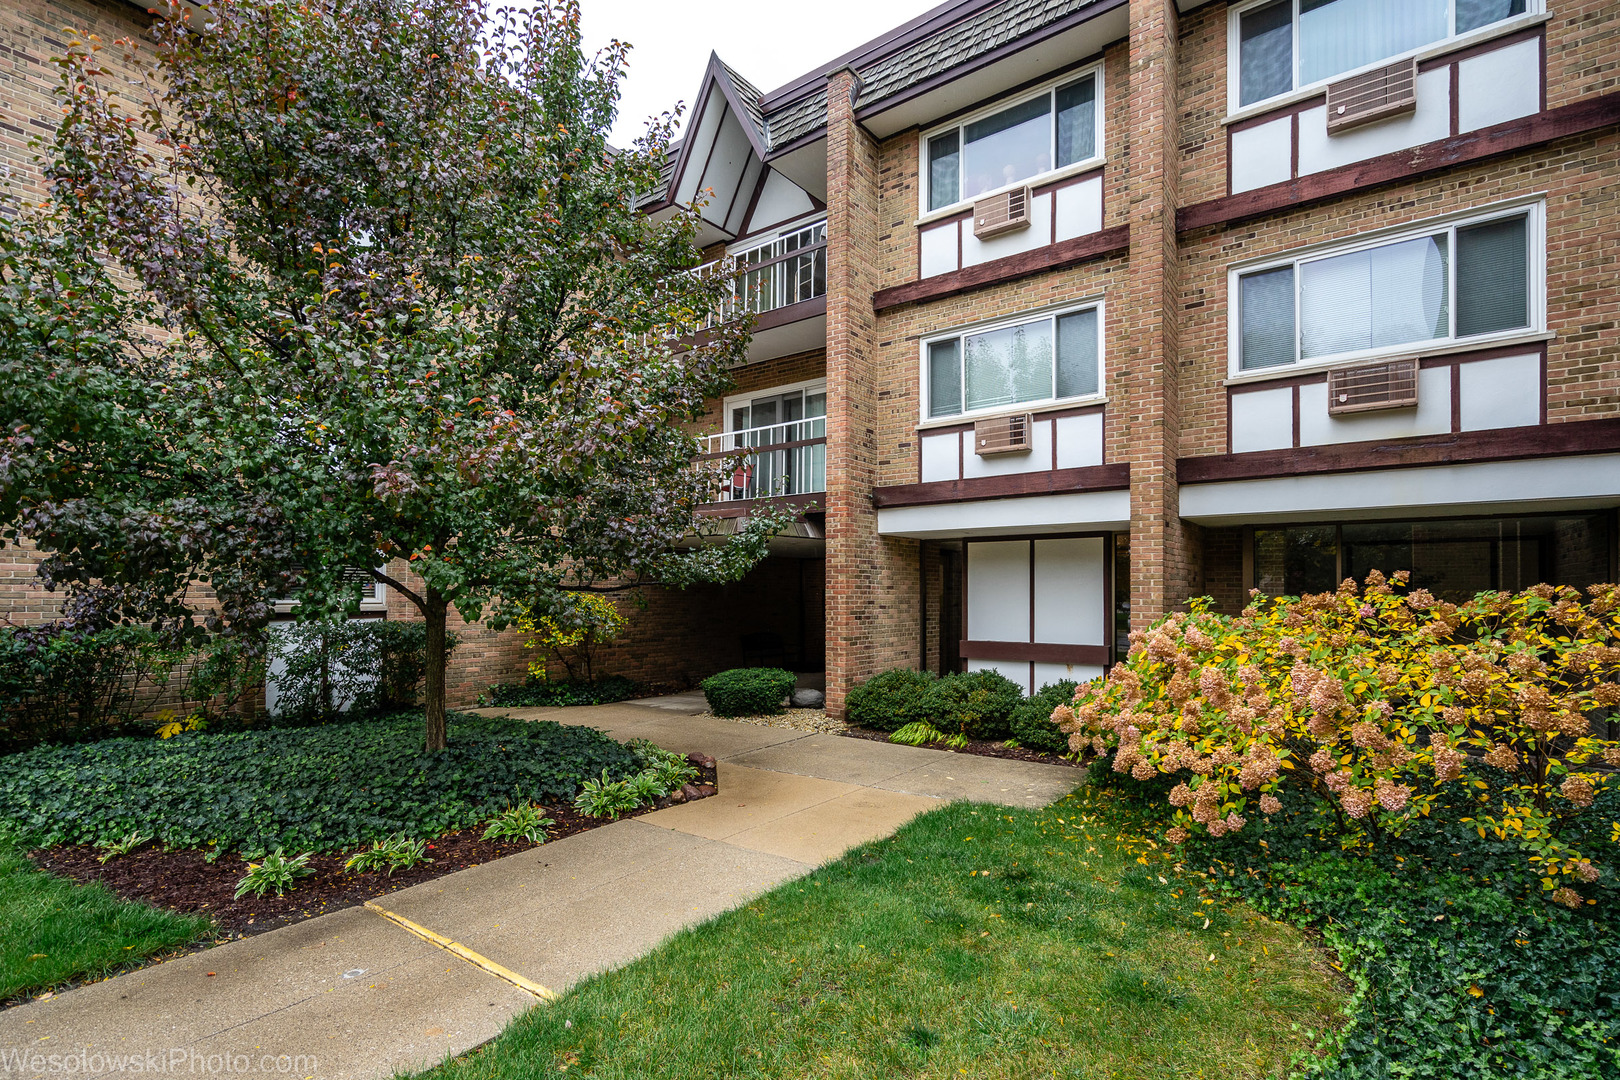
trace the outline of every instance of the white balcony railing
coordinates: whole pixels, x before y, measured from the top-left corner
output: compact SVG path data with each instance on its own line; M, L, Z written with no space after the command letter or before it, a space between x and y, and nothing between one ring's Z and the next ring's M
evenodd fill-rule
M696 272L702 276L721 275L732 279L731 293L705 323L705 329L748 315L756 315L824 295L826 291L826 222L822 221L747 250L733 253L698 268Z
M818 493L825 491L825 416L705 436L706 457L714 458L751 451L735 465L728 480L722 486L719 499L725 501Z

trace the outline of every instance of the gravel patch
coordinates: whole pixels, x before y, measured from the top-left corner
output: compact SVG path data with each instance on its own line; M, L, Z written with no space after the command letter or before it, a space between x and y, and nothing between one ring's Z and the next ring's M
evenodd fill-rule
M708 712L701 714L704 718L723 720L768 727L798 730L814 733L829 734L844 734L850 727L843 721L828 716L824 711L815 709L788 708L784 713L774 715L731 717L717 717Z

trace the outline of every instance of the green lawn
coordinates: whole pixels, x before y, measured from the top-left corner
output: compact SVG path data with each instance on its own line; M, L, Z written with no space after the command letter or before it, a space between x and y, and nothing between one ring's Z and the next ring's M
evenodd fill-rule
M1012 811L981 805L956 804L919 818L890 840L863 846L833 865L675 938L641 961L585 982L554 1005L536 1007L491 1044L426 1074L434 1080L567 1074L628 1080L727 1077L1221 1078L1283 1076L1292 1055L1311 1046L1310 1030L1335 1025L1343 999L1342 984L1297 931L1243 908L1202 899L1197 875L1177 873L1104 795L1084 790L1045 811Z
M16 843L0 833L0 956L0 1002L71 981L108 975L164 951L193 943L208 932L211 924L204 918L181 915L122 900L100 884L82 885L44 873L33 866Z

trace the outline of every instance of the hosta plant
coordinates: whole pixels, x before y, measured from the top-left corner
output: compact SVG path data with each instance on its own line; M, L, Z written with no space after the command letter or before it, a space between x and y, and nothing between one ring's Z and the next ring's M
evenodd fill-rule
M523 839L537 845L545 842L548 838L547 829L555 824L554 820L547 816L544 807L530 802L509 807L492 818L481 837L486 840L497 839Z
M425 855L428 842L424 839L413 839L402 833L396 833L385 838L374 841L370 847L357 852L345 862L344 869L356 873L367 873L384 869L390 877L394 871L434 862Z
M1585 598L1574 589L1541 585L1517 594L1485 593L1459 606L1374 571L1362 589L1349 580L1333 593L1273 599L1258 595L1239 617L1217 616L1203 600L1132 637L1132 653L1105 678L1083 685L1053 714L1074 748L1108 756L1114 770L1144 782L1162 778L1176 812L1170 840L1238 832L1256 813L1275 814L1290 799L1312 800L1322 807L1322 834L1351 849L1405 833L1434 815L1465 821L1480 837L1520 848L1555 901L1572 906L1582 903L1581 889L1606 871L1594 859L1591 822L1581 819L1620 768L1620 748L1611 719L1620 705L1620 588L1594 585ZM1609 843L1620 837L1620 822L1603 822Z
M284 895L296 879L315 872L308 864L312 853L306 852L290 857L279 847L256 862L248 861L246 874L239 881L235 895L236 899L249 894L261 896L273 890L277 897Z
M99 846L102 853L98 858L98 862L104 865L113 858L129 854L152 839L152 835L138 832L131 832L118 839Z
M600 780L586 780L574 800L574 808L584 816L616 819L619 813L635 809L644 800L631 787L628 781L613 781L604 769Z

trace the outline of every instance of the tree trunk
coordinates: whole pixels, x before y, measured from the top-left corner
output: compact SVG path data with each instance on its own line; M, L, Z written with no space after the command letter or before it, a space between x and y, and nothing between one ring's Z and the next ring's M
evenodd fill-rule
M444 750L447 746L447 732L445 708L447 600L429 584L425 591L426 606L424 613L426 623L425 662L425 686L426 750L431 753Z

